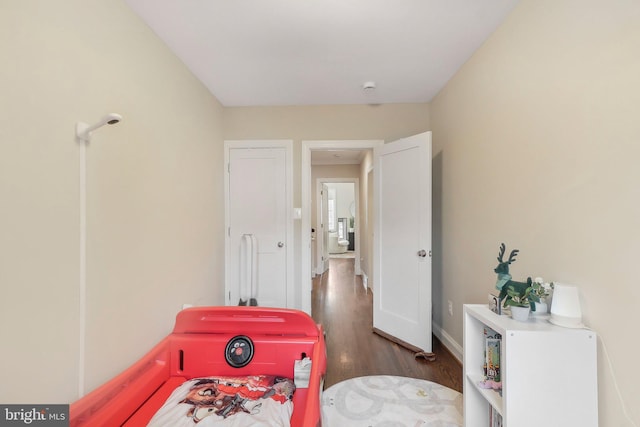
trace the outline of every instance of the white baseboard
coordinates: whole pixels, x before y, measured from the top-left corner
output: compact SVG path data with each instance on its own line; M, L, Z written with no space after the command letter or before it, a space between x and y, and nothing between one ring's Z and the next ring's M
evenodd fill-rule
M432 332L443 344L461 364L463 360L463 347L459 344L447 333L438 324L432 323Z

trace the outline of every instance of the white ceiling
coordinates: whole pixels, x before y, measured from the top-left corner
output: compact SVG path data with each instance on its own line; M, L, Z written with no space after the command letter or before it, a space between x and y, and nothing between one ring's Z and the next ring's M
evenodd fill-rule
M402 103L429 102L472 54L501 23L519 0L125 0L129 5L205 85L224 106L251 106ZM376 89L364 91L361 86L367 81L376 81Z

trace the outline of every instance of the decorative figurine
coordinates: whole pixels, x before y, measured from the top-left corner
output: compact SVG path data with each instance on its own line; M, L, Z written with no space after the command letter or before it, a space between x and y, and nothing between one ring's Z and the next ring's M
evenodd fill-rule
M496 289L500 290L499 297L500 303L501 305L507 296L510 289L513 289L514 292L520 295L525 295L529 294L526 290L532 286L532 282L531 277L528 277L526 282L520 282L511 280L512 277L509 273L509 265L514 262L519 250L517 249L512 250L507 261L503 261L503 257L505 253L506 247L503 242L500 246L499 256L496 258L499 262L498 266L493 270L497 274ZM532 310L535 310L535 306L533 301L529 301L532 306L533 304Z

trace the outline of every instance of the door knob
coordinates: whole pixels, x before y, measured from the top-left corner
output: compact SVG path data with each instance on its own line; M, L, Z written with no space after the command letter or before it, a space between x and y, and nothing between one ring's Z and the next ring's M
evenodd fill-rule
M280 248L284 247L284 243L281 241L280 240L277 244L278 248Z
M417 255L420 257L424 257L422 258L426 257L427 253L424 249L417 251Z

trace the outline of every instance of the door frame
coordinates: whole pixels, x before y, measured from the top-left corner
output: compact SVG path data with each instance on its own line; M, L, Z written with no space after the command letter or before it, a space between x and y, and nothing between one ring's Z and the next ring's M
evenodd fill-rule
M360 212L360 204L359 195L360 191L359 178L316 178L316 188L315 192L317 201L322 189L322 184L341 183L348 183L354 185L355 218L358 219ZM360 258L360 222L359 220L355 222L354 230L356 238L354 244L355 244L354 251L355 256L354 269L355 275L361 275ZM316 264L319 265L322 255L319 250L316 250ZM316 218L320 218L320 211L321 207L319 203L317 203L317 209ZM324 237L315 240L322 243L323 246L328 246L328 243L324 241Z
M320 189L316 191L316 202L317 206L316 221L316 264L315 275L321 275L328 270L329 266L328 237L329 232L324 225L328 223L328 187L326 183L318 182ZM326 254L326 259L324 258Z
M225 273L224 292L227 293L229 279L230 241L229 229L230 225L229 200L229 166L231 149L285 149L285 177L286 186L285 190L286 218L286 238L285 242L286 256L286 305L290 308L296 308L296 292L294 270L294 238L293 215L293 169L292 164L293 140L224 140L224 167L228 169L224 174L224 190L225 228L224 232L225 240ZM228 305L228 295L224 295L225 305Z
M375 148L384 144L384 140L303 140L301 150L301 208L302 212L301 225L301 269L300 273L301 301L301 309L311 315L311 297L312 285L311 252L311 197L313 189L311 179L311 150L357 149L362 150Z

